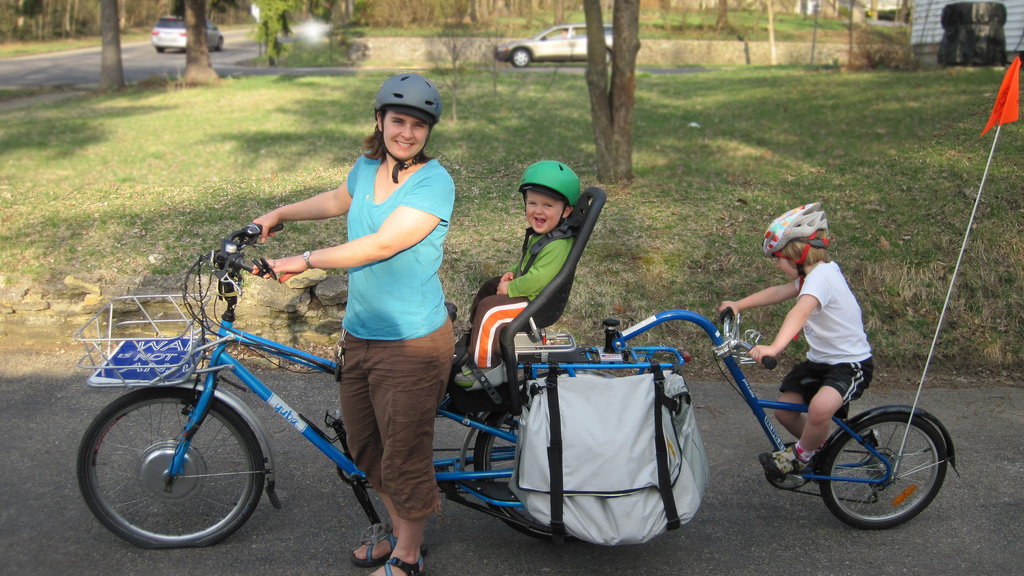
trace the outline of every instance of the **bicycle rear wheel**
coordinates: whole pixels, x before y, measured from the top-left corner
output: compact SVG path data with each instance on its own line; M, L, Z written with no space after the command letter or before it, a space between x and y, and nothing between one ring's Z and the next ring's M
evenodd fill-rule
M486 471L512 469L515 463L515 444L480 430L475 437L472 465L474 471ZM528 536L547 539L551 537L550 528L539 524L524 508L490 505L491 509L498 513L503 522L514 529ZM518 420L506 412L494 412L487 415L484 421L489 426L504 430L517 430Z
M823 475L849 478L855 481L821 481L820 486L823 499L829 510L843 522L861 529L885 529L904 523L923 511L937 495L945 478L947 464L945 442L941 433L925 419L913 418L908 430L909 414L881 414L854 425L853 430L882 455L893 469L893 476L886 482L861 482L884 478L886 471L885 464L846 432L825 448L819 473ZM900 459L899 454L905 435L907 440Z
M89 508L100 522L122 539L144 548L165 548L207 546L221 541L242 526L253 512L261 496L264 480L264 463L261 448L252 430L234 410L218 400L214 400L209 413L188 449L183 474L168 485L164 479L189 414L194 407L194 391L181 388L151 388L134 391L117 399L100 412L85 432L78 451L77 471L80 490Z

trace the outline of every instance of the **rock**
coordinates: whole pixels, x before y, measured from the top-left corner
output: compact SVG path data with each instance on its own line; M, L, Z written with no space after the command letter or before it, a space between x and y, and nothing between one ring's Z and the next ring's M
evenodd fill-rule
M69 288L75 291L89 295L98 296L101 294L102 290L99 285L87 282L79 279L69 274L64 280L64 284Z
M7 286L0 288L0 302L8 304L12 304L20 302L24 298L28 291L27 287L23 286Z
M286 281L286 285L290 288L297 289L303 289L315 286L326 279L327 275L325 271L321 269L310 269Z
M347 302L348 292L347 276L339 275L328 277L322 282L316 285L314 292L318 299L326 306L334 306L343 304Z
M47 310L50 308L49 302L43 301L28 301L30 302L15 303L11 306L15 312L35 312Z
M272 309L288 312L296 312L304 315L311 299L310 291L304 289L300 290L294 289L276 282L267 282L260 287L257 299L257 303Z

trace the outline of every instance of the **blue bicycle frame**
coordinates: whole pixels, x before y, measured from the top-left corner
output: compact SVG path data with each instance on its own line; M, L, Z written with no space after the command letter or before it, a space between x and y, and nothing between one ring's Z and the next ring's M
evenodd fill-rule
M215 380L221 370L231 370L240 381L350 477L365 479L365 475L340 448L329 440L313 425L264 384L264 383L225 350L232 342L245 346L253 346L279 357L309 368L333 374L338 368L337 364L315 355L233 328L232 322L222 321L217 340L202 348L211 349L209 367L201 371L206 373L203 387L195 408L185 426L167 477L172 478L182 473L190 441L207 413L215 392ZM514 434L448 411L443 408L437 414L513 443L517 440ZM511 476L511 471L438 472L437 482L485 480ZM458 468L457 459L435 460L435 468ZM517 503L504 503L504 505L517 505Z
M316 427L279 397L225 350L230 343L253 346L276 356L309 368L331 373L338 369L337 364L312 354L234 329L231 322L222 321L216 341L203 347L211 350L209 365L198 401L183 432L168 474L169 482L183 470L190 440L207 412L214 395L217 372L226 369L232 371L248 389L254 393L350 477L365 479L365 474L333 443ZM658 346L644 347L628 347L628 341L665 322L682 321L693 323L705 331L738 387L739 392L776 450L784 449L784 445L764 409L777 409L806 412L807 406L757 398L732 351L723 352L726 341L711 321L696 313L682 310L674 310L659 313L625 330L612 344L621 354L623 361L609 361L595 349L593 355L603 361L591 363L557 364L572 377L579 370L607 369L645 371L651 369L653 358L660 353L674 356L674 362L658 362L664 370L684 363L684 356L675 348ZM495 500L464 484L473 481L510 479L512 469L480 471L467 471L462 468L463 458L435 459L436 478L438 483L453 482L485 503L499 507L522 507L517 500ZM511 447L493 459L512 459L517 438L515 432L493 427L448 409L451 400L447 399L438 411L437 415L508 442ZM805 473L803 478L831 481L874 483L886 483L893 473L889 461L838 418L832 418L840 428L851 435L886 466L885 477L874 479L843 478ZM527 377L536 378L538 373L551 368L551 364L531 364Z
M736 384L741 395L757 420L776 451L784 449L784 444L771 422L764 409L783 410L807 413L808 405L761 399L754 392L732 351L726 349L726 341L714 324L702 315L684 310L662 311L625 330L613 343L617 350L627 350L626 342L658 325L671 321L685 321L696 325L705 331ZM885 465L886 471L883 477L875 479L863 479L817 475L809 472L801 475L807 479L849 482L872 483L884 483L889 481L893 472L888 458L883 457L874 447L864 441L863 437L857 434L840 418L832 417L833 422L842 430L849 434L876 458Z

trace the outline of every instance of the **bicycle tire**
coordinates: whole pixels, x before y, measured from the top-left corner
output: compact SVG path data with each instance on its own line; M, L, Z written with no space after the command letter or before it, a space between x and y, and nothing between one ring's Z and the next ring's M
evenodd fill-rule
M192 439L187 455L184 475L167 488L164 477L188 414L194 406L194 391L182 388L149 388L131 392L115 400L99 413L85 432L78 451L77 466L79 488L86 503L99 522L120 538L143 548L203 547L218 543L241 527L253 513L261 497L265 476L263 454L256 436L246 423L232 408L215 399L202 426Z
M836 481L820 481L822 498L830 512L843 522L861 529L887 529L908 521L924 510L940 491L947 469L945 438L933 425L921 418L914 418L907 433L909 414L889 413L868 418L852 427L854 432L876 446L876 450L888 460L895 474L886 483L871 483ZM843 476L861 480L882 477L885 473L885 465L847 432L843 432L824 449L819 473L828 476ZM897 457L906 432L907 441L897 470Z
M474 443L472 467L476 471L486 471L508 469L514 467L515 444L482 431L478 431ZM512 528L521 533L534 538L547 539L551 537L550 528L542 525L523 509L514 507L490 505L488 506L498 514L499 519ZM519 425L509 412L493 412L486 415L483 419L488 426L505 430L513 430Z

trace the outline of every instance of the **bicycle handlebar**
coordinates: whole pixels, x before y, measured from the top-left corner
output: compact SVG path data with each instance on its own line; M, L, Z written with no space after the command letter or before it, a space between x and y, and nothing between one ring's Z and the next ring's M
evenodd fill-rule
M256 263L245 260L243 251L247 247L253 245L262 235L263 226L252 223L221 241L221 250L214 255L213 261L217 268L235 274L244 271L251 272L256 269L262 274L270 274L276 281L276 275L267 261L261 257ZM268 231L277 232L283 229L283 224L277 224Z
M732 332L739 332L739 314L732 307L728 307L719 313L719 319L723 326L723 330L726 334L727 339L734 343L735 347L741 348L748 353L755 345L741 339L738 334ZM760 363L768 371L774 370L777 366L777 359L773 356L762 356ZM731 323L735 320L735 324Z

